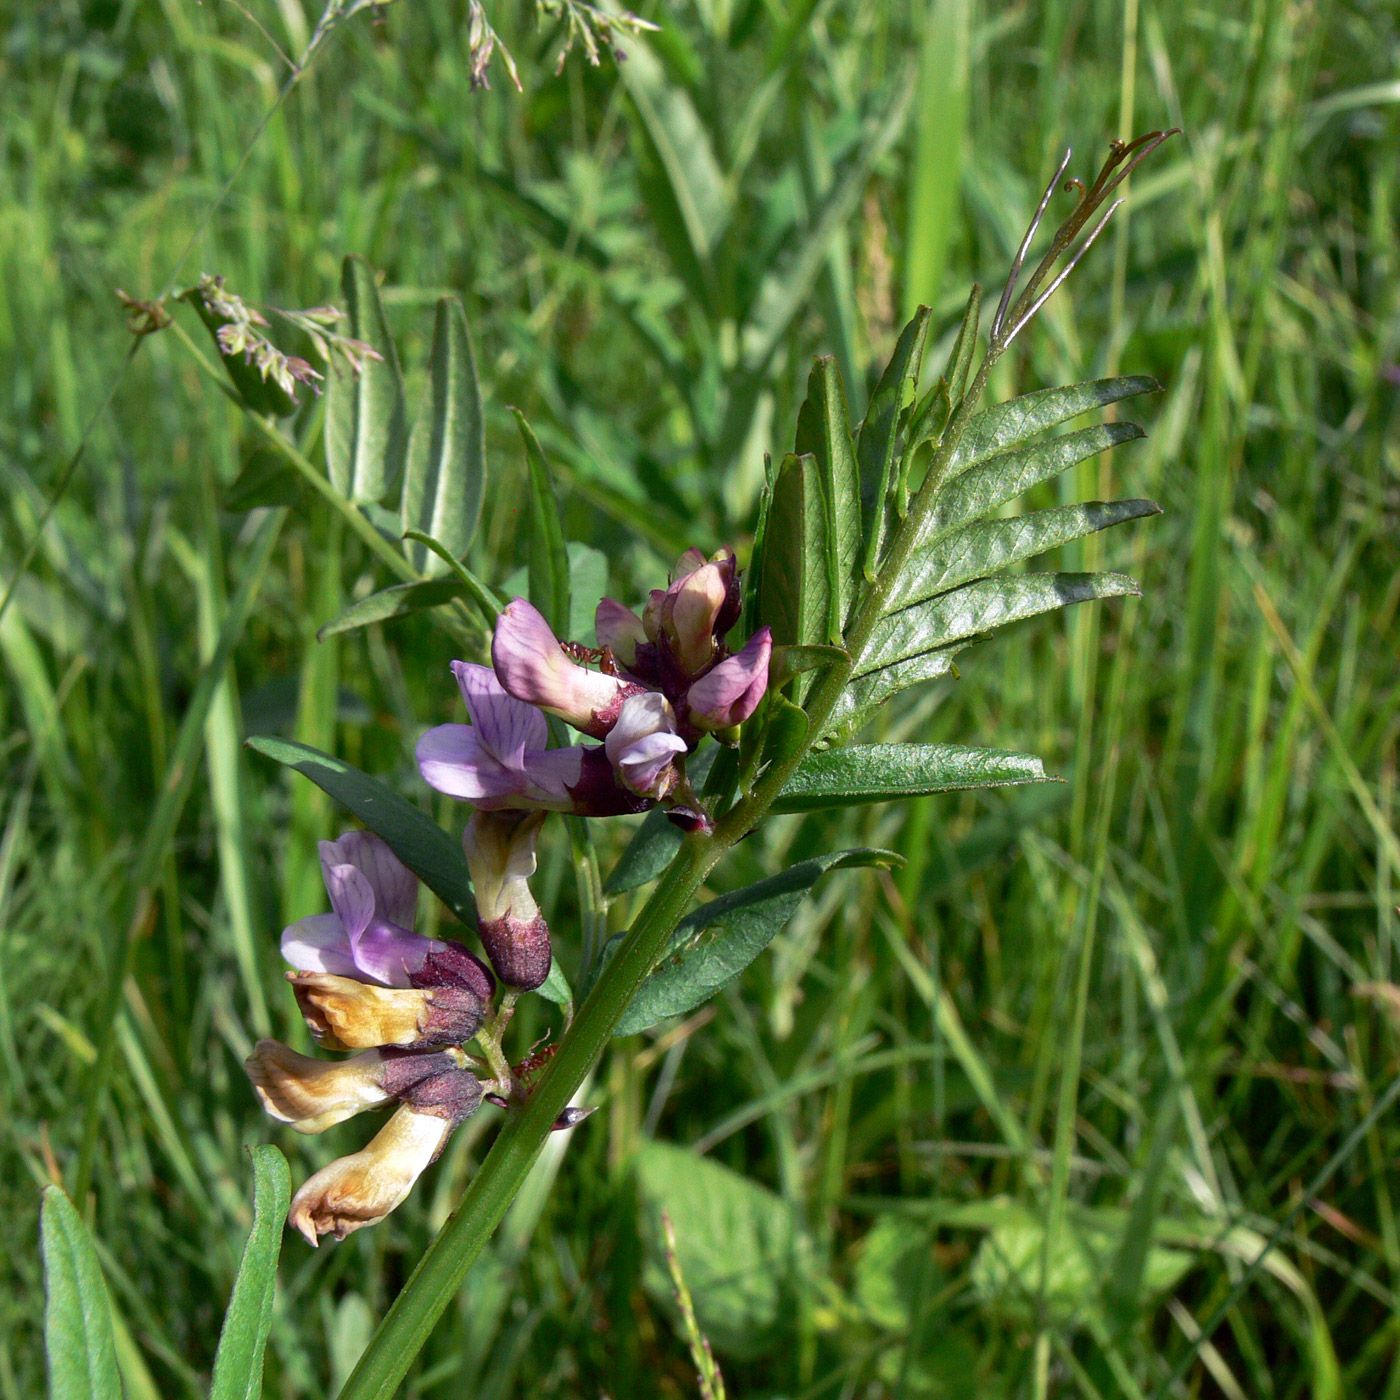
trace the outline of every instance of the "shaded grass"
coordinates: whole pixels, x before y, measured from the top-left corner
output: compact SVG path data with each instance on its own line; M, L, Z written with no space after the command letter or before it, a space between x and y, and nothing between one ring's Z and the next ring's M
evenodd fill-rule
M1019 629L968 656L962 677L882 717L880 734L1033 748L1071 781L1068 791L931 799L848 817L781 818L723 869L733 883L838 843L894 846L911 859L899 876L833 879L705 1024L617 1045L593 1084L606 1109L577 1134L552 1191L523 1201L422 1359L409 1394L693 1394L682 1341L646 1290L629 1164L647 1136L691 1144L776 1190L813 1241L785 1340L726 1367L732 1394L1157 1394L1222 1301L1231 1307L1191 1375L1205 1395L1400 1394L1394 1317L1400 1247L1387 1168L1400 1143L1390 1117L1378 1122L1315 1202L1304 1190L1395 1076L1395 1030L1386 999L1354 988L1400 981L1395 964L1395 611L1397 280L1393 91L1371 92L1398 37L1387 7L1254 4L1234 10L1054 3L970 19L965 113L920 105L853 198L790 306L762 293L885 112L929 19L955 25L959 6L819 6L667 11L657 83L683 87L736 193L724 232L697 251L645 112L616 68L530 63L548 36L512 34L527 90L469 94L461 7L423 3L344 31L257 144L182 275L217 270L246 295L292 306L327 300L346 250L376 261L408 364L423 364L434 297L465 294L480 353L495 477L474 566L497 582L523 558L519 454L505 404L524 407L561 470L570 533L607 550L615 595L633 598L684 543L745 538L761 450L788 444L810 352L832 350L857 371L887 354L908 289L952 327L968 279L996 283L1055 151L1157 123L1188 129L1168 158L1137 175L1120 242L1071 283L999 372L996 394L1124 369L1164 378L1148 440L1064 490L1156 496L1167 516L1081 547L1064 567L1119 564L1143 578L1145 598ZM6 1279L0 1291L0 1395L39 1393L37 1184L75 1171L99 1051L110 1028L110 1107L96 1125L92 1214L116 1304L161 1394L200 1394L249 1214L245 1144L269 1139L239 1065L263 1027L299 1036L278 983L273 934L319 896L308 856L334 816L236 745L242 732L294 733L392 778L421 803L409 751L420 726L454 716L443 642L419 619L318 648L313 629L382 573L312 499L294 509L207 725L191 802L159 857L149 909L132 923L133 866L219 617L247 564L253 521L212 507L252 439L168 336L141 348L0 627L6 717L0 814L0 1119ZM0 168L0 459L6 580L126 348L112 288L159 288L277 92L277 60L235 9L43 9L14 21L0 72L7 154ZM410 1203L384 1226L311 1256L289 1240L269 1360L269 1394L320 1395L352 1360L490 1139L483 1113ZM555 830L541 874L567 966L578 953L570 847ZM944 246L905 242L946 216L939 168L963 120L967 143ZM756 303L785 311L770 351L746 367L734 324ZM1158 1294L1146 1245L1195 1229L1186 1272ZM1302 1200L1269 1269L1232 1299L1249 1248ZM300 1174L360 1141L353 1126L312 1144L275 1135ZM900 1221L915 1259L880 1255L879 1221ZM292 6L254 9L289 44ZM521 1017L521 1045L549 1024L537 1006ZM130 926L132 977L114 981Z

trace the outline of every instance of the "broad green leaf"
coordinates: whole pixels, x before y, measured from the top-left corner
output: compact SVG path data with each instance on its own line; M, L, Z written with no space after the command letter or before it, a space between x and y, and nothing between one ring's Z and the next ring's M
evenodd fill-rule
M742 336L743 363L754 384L798 313L808 306L811 286L821 268L836 234L850 225L852 213L867 188L876 165L901 134L907 122L912 103L914 86L912 73L900 85L885 111L867 117L857 144L858 154L839 172L811 217L792 251L760 285Z
M398 857L446 904L459 920L474 930L476 926L475 906L464 855L458 842L416 807L384 783L340 760L301 743L268 737L254 737L247 740L248 747L308 777L389 845Z
M899 455L901 422L907 403L917 391L931 313L928 307L920 307L901 333L894 352L877 385L855 444L860 473L863 518L863 543L862 566L866 579L874 579L884 545L888 505L894 467Z
M1027 754L946 744L870 744L812 753L798 766L772 808L773 812L802 812L954 790L1050 781L1041 759Z
M363 357L358 375L341 353L333 355L326 392L325 438L329 478L338 493L356 503L378 503L400 475L406 448L407 430L403 385L396 348L388 330L373 270L364 258L351 254L343 261L342 290L348 313L348 335L371 346L381 358Z
M361 628L371 624L416 613L449 602L467 591L456 576L393 585L359 600L318 630L317 639L322 642L329 636Z
M686 265L680 269L693 284L695 270L706 268L731 218L731 196L704 124L684 88L669 81L663 67L646 42L638 37L628 41L628 61L619 68L665 176L666 191L685 235ZM659 222L666 211L655 211Z
M45 1186L40 1220L46 1293L45 1344L49 1377L49 1400L120 1400L123 1394L114 1345L111 1305L95 1250L81 1217L60 1187Z
M806 893L825 871L842 867L899 864L902 858L889 852L858 848L809 859L763 881L718 898L691 913L678 925L668 951L643 983L613 1033L618 1036L633 1034L668 1018L682 1014L707 1001L742 972L766 948L796 910Z
M913 556L898 595L899 605L909 606L1095 532L1129 520L1160 513L1160 507L1147 500L1128 500L1108 503L1096 502L1048 509L1021 516L984 521L959 530Z
M1157 381L1147 376L1126 376L1033 392L987 408L972 417L950 461L946 479L950 480L988 456L1027 441L1038 433L1092 410L1134 396L1161 390Z
M828 642L839 646L859 583L862 528L859 473L840 374L834 355L816 359L808 380L808 395L797 416L796 453L814 456L821 476L826 511L827 579L829 598Z
M258 1400L262 1396L265 1345L272 1319L277 1267L290 1197L290 1176L287 1161L276 1147L262 1144L251 1151L254 1174L253 1220L227 1309L214 1362L209 1400Z
M183 293L182 298L192 306L214 339L218 355L238 395L251 411L258 414L284 417L296 412L297 402L271 379L264 379L257 365L248 361L242 352L226 356L218 339L218 331L230 321L216 312L205 301L196 285Z
M853 672L858 677L997 628L1068 605L1097 599L1139 595L1141 589L1133 579L1121 574L1106 572L1093 574L1053 573L1002 575L979 580L890 615L877 625Z
M628 892L647 883L662 873L680 847L683 837L679 829L667 819L664 809L655 806L647 814L604 882L604 893L610 896ZM703 790L719 750L716 744L708 744L687 760L687 776L695 790Z
M782 645L825 644L828 635L829 599L827 560L827 511L817 464L813 456L788 454L778 469L769 510L761 569L762 587L759 621L772 627L774 643Z
M438 301L430 366L430 380L421 400L409 442L401 506L403 530L417 529L436 538L455 558L465 557L477 525L486 479L486 450L484 417L470 330L460 303L453 297ZM441 573L449 566L416 541L407 547L408 558L421 573Z
M570 586L568 553L550 471L537 439L519 410L513 410L519 426L528 459L530 523L528 578L529 582L529 600L547 620L557 636L567 636L570 619Z
M539 995L556 1004L563 1005L573 999L573 992L559 965L556 957L551 964L550 972L543 983L535 989Z
M1086 459L1145 435L1135 423L1113 423L1097 425L1022 447L1015 448L986 459L939 489L934 508L918 542L921 548L931 545L965 524L983 518L1003 504Z
M675 1145L649 1140L637 1156L638 1191L642 1208L640 1226L647 1261L643 1279L646 1289L662 1306L673 1306L672 1286L666 1268L661 1213L667 1211L675 1231L678 1259L693 1300L700 1329L720 1352L740 1360L762 1356L792 1324L792 1305L806 1244L788 1203L765 1187L709 1159Z

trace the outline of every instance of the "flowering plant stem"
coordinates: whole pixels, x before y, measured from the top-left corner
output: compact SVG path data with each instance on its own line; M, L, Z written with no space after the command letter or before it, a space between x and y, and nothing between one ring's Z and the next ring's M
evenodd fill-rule
M577 1013L549 1066L522 1109L508 1120L452 1216L417 1266L370 1341L338 1400L385 1400L392 1395L524 1181L555 1122L602 1053L622 1015L667 945L702 881L724 853L763 818L812 744L821 736L847 681L849 666L828 667L804 705L809 718L808 742L784 760L769 766L752 792L721 818L711 834L690 834ZM868 587L847 637L849 655L857 657L880 619L933 507L936 490L1006 342L994 339L966 395L955 410L911 507L891 540L884 562Z

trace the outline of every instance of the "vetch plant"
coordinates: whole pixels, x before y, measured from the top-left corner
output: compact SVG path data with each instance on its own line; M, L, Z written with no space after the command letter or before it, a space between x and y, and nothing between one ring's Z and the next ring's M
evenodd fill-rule
M291 988L315 1039L345 1060L316 1060L263 1040L247 1061L254 1086L272 1117L311 1134L366 1110L395 1105L370 1145L315 1173L292 1197L288 1218L312 1242L374 1224L400 1204L459 1124L487 1099L507 1109L505 1125L455 1211L402 1290L342 1391L342 1400L390 1396L522 1183L549 1132L581 1121L571 1102L609 1040L692 1010L733 980L765 949L825 871L899 859L876 849L819 855L692 909L695 892L728 851L772 814L878 802L941 791L1044 780L1044 765L1031 755L953 745L858 743L867 722L901 691L954 671L955 657L998 627L1076 603L1137 593L1124 574L1021 571L1023 561L1159 508L1148 500L1080 503L1004 517L999 508L1075 464L1143 434L1120 420L1055 433L1064 423L1158 387L1140 375L1076 384L981 407L993 367L1082 258L1112 216L1111 194L1171 132L1118 143L1093 183L1068 182L1076 204L1022 284L1025 262L1069 157L1045 192L981 341L981 289L974 286L946 364L925 373L932 313L921 307L904 329L861 422L852 424L834 358L814 362L792 452L767 463L748 567L731 548L688 551L638 606L596 598L594 645L569 636L574 574L544 454L522 417L531 532L525 596L505 597L465 565L487 476L481 400L467 319L450 298L439 305L428 385L410 428L399 363L368 264L347 258L344 284L356 357L329 378L323 473L286 432L235 354L223 362L266 444L338 511L399 580L326 624L325 633L428 610L442 622L464 716L423 733L415 751L423 783L470 806L459 842L381 781L304 745L258 738L252 746L311 778L366 826L320 847L330 912L299 921L282 935ZM531 888L538 836L550 813L596 819L651 812L608 877L600 876L586 836L577 846L587 907L577 994L554 959L548 917ZM510 1063L508 1029L520 997L534 991L564 1007L554 1054ZM457 941L412 931L421 881L480 942L486 962ZM628 929L606 938L608 900L657 880ZM404 547L397 551L383 529L394 489ZM208 372L220 371L180 329Z

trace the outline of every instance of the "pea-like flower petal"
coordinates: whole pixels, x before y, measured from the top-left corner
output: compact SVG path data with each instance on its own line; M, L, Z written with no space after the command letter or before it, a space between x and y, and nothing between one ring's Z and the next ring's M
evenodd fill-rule
M345 1060L327 1061L305 1056L272 1039L260 1040L245 1061L245 1069L268 1115L307 1135L318 1133L388 1099L383 1057L374 1049Z
M678 777L674 765L675 758L686 751L686 742L676 731L675 712L663 695L654 691L630 696L624 703L617 721L604 743L605 751L623 785L640 797L660 799L673 787Z
M739 653L721 662L691 686L686 696L687 716L691 724L702 730L719 730L740 724L754 712L767 689L772 648L771 630L766 627L759 629Z

